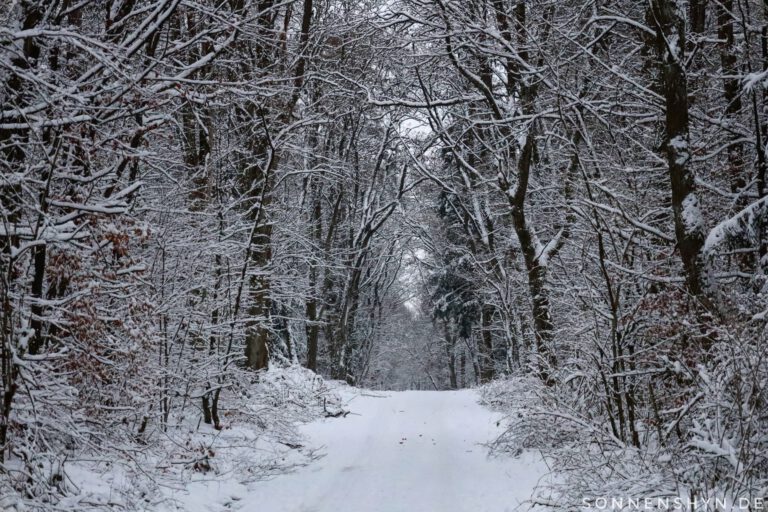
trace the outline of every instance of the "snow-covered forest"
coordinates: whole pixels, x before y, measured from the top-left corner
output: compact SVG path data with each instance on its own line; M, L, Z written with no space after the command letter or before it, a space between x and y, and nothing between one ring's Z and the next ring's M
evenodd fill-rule
M175 503L165 493L199 477L261 480L317 460L296 426L320 417L348 422L344 396L354 389L439 391L478 387L482 403L506 416L491 449L502 455L539 450L556 475L528 505L575 511L593 496L720 498L753 505L768 492L768 0L0 0L0 510L157 510Z

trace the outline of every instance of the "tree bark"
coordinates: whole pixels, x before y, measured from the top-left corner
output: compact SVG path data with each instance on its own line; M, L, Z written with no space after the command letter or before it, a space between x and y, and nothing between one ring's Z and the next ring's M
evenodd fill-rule
M529 294L531 298L534 329L534 345L540 360L538 366L539 375L544 382L552 383L550 370L557 367L557 362L552 345L554 337L554 327L551 316L548 291L546 287L547 267L540 262L534 235L532 228L528 225L525 213L525 199L534 149L534 134L529 132L518 162L518 180L516 193L509 196L513 224L523 255L528 277ZM508 190L508 183L502 186Z
M313 371L317 371L318 341L319 329L318 304L317 291L318 271L316 262L309 262L309 284L310 296L306 304L306 314L308 323L306 327L307 345L307 362L306 367ZM313 187L315 196L311 220L313 239L319 248L322 243L322 204L317 187Z
M451 332L450 321L444 321L442 322L445 347L448 365L450 385L451 389L458 389L458 383L456 363L455 344L455 338Z
M697 297L703 297L704 289L701 253L704 242L704 235L699 200L696 194L695 177L690 167L690 149L688 95L688 86L685 68L685 23L678 10L677 3L671 0L651 0L650 17L655 25L662 93L665 99L666 152L669 172L676 239L686 278L686 286L689 293Z
M481 310L481 333L479 346L480 366L480 382L485 383L490 382L493 378L495 374L495 363L493 343L493 335L491 329L492 325L494 308L486 303Z
M251 245L250 262L253 270L249 280L249 290L245 339L245 348L246 366L252 370L268 369L269 355L268 347L271 304L270 290L271 284L266 269L272 257L271 241L272 225L266 214L272 200L272 190L274 182L274 169L278 163L278 158L271 149L257 149L253 154L261 155L260 162L266 162L262 165L252 164L247 175L247 183L251 184L249 194L255 195L254 190L260 190L257 197L248 202L249 216L256 225L253 231Z
M689 5L689 14L691 33L700 34L705 31L706 21L706 12L707 0L690 0Z
M722 0L716 3L718 26L718 37L720 49L720 58L723 77L723 95L725 102L725 116L727 127L730 131L726 136L730 139L727 154L728 163L727 167L730 180L731 191L736 194L746 188L747 180L744 175L743 144L739 142L740 137L735 128L742 110L742 102L740 92L737 63L732 12L733 6L733 0ZM745 206L747 201L742 198L738 203L741 207Z

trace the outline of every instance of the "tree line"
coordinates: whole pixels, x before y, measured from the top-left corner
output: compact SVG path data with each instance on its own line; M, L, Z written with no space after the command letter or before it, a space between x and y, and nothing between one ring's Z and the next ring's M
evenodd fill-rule
M222 396L234 400L271 365L297 364L352 385L384 385L417 379L433 389L467 386L507 376L522 377L599 440L656 460L663 451L677 454L663 468L690 488L751 494L765 481L766 287L766 145L768 128L768 4L755 0L397 0L291 0L19 0L0 9L0 266L2 402L0 460L20 459L30 476L27 493L56 492L45 473L61 462L67 449L94 449L116 438L141 444L190 413L220 429ZM697 470L680 477L681 461L692 454L702 458ZM561 417L539 417L543 426Z

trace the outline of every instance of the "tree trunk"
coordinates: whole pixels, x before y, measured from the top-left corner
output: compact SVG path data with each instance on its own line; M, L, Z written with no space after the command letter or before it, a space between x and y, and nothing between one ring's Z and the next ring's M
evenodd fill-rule
M518 181L516 194L510 198L510 203L514 227L523 255L528 277L528 283L532 306L534 333L534 345L539 359L538 366L539 375L544 382L552 384L551 370L557 367L557 362L552 345L554 338L554 327L551 317L548 291L546 287L547 267L540 260L532 228L528 225L524 209L525 193L533 157L534 147L534 135L529 132L518 163Z
M481 383L486 383L491 381L495 374L495 363L493 343L493 336L491 331L494 308L488 305L484 305L481 312L481 333L479 346L480 366L480 372L479 377Z
M694 173L690 168L690 146L687 78L684 65L685 59L685 23L678 10L677 3L671 0L652 0L650 18L655 22L657 50L661 75L661 88L665 101L666 149L670 180L676 239L686 277L686 286L691 295L702 298L704 291L701 252L704 242L704 235L699 202L696 194Z
M450 385L451 389L458 389L458 384L456 363L455 344L455 340L451 333L450 325L448 321L443 321L443 331L446 354L448 361L448 365Z
M309 264L309 290L310 296L306 304L306 314L308 323L306 327L307 345L307 368L313 371L317 371L318 340L319 328L318 322L317 291L317 265L312 260ZM314 204L312 212L312 225L313 239L319 248L321 243L322 231L322 218L321 199L319 196L319 191L315 190Z
M252 165L248 181L251 185L251 194L260 188L259 196L249 203L251 221L256 223L251 242L250 260L253 273L249 279L249 302L246 310L248 319L246 324L245 345L246 366L254 370L267 369L269 359L268 346L269 336L270 314L272 302L270 296L271 282L266 270L272 256L271 244L272 226L266 212L271 203L274 169L277 164L277 156L264 151L261 161L266 162L264 170L260 165Z
M267 326L269 322L270 303L269 292L270 287L269 280L264 276L253 276L250 280L250 303L246 310L249 318L246 329L245 348L246 364L248 368L255 370L265 369L268 367L269 357L268 349L269 333ZM265 261L264 257L255 258L255 263Z
M735 43L732 12L733 6L733 0L722 0L716 4L718 25L718 37L720 48L720 59L723 78L723 95L725 102L725 116L726 128L731 130L726 136L730 139L727 154L728 163L727 170L730 181L730 185L732 193L738 193L746 187L747 180L744 175L743 144L739 142L740 136L735 129L739 119L742 109ZM737 206L744 207L747 201L742 197Z
M706 19L706 12L707 0L690 0L689 5L689 14L691 33L700 34L705 31Z

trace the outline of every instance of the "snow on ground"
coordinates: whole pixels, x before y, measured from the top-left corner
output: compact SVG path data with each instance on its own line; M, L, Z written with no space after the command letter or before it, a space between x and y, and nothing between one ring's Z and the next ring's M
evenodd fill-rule
M537 483L548 470L539 457L529 453L516 458L501 457L489 458L486 444L501 434L501 415L479 405L477 393L471 390L435 392L413 391L378 394L347 389L344 394L350 414L343 418L329 418L301 427L310 443L324 446L325 457L291 474L252 484L239 498L238 509L271 512L509 512L530 498Z
M528 451L517 457L489 456L488 443L495 441L505 428L502 414L478 404L480 398L476 390L433 392L429 391L373 392L308 377L303 369L288 369L265 376L254 391L251 415L242 409L221 432L204 425L190 431L188 439L176 451L164 449L165 457L159 452L142 463L150 478L138 479L125 464L106 465L69 464L68 477L77 492L59 502L60 509L137 510L156 512L437 512L503 512L515 510L531 498L540 479L549 472L541 458ZM341 410L349 412L343 417L325 417L325 411L333 413ZM171 446L180 445L183 436L177 435ZM198 470L201 463L208 469Z
M220 411L222 428L218 430L201 422L199 410L192 406L178 409L165 432L154 422L150 423L145 442L113 446L71 454L65 463L64 496L55 496L55 501L40 498L24 500L16 494L5 494L0 486L0 511L30 512L36 510L124 510L132 512L214 512L236 509L246 503L244 510L251 510L255 499L250 490L252 483L287 473L315 461L318 457L315 447L308 445L299 429L301 425L325 416L325 410L338 410L342 399L334 390L339 383L325 381L314 373L297 365L285 368L274 368L250 382L242 379L242 384L223 395Z

